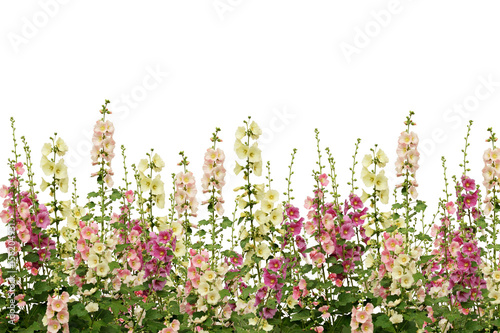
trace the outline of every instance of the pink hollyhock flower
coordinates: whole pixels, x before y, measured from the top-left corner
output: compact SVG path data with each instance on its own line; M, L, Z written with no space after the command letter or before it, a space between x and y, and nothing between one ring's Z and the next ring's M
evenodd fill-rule
M370 315L374 312L373 311L374 307L372 303L367 303L367 305L365 306L365 310L369 316Z
M305 200L304 205L305 209L310 209L313 205L313 200L312 198L308 196Z
M299 209L293 206L289 206L286 210L286 213L288 217L292 220L295 220L299 218L300 217L299 213Z
M2 185L2 187L0 187L0 197L2 198L6 198L9 192L9 188L5 185Z
M324 330L323 326L318 326L314 328L314 331L320 333L324 331Z
M41 211L37 214L35 219L36 223L36 226L41 228L44 229L48 227L50 223L50 218L49 213L45 210L46 211Z
M57 320L62 324L68 323L69 319L69 314L67 310L61 310L56 316Z
M262 312L262 316L267 319L272 319L277 311L277 309L273 309L266 307L264 307Z
M314 251L311 251L310 256L311 260L315 263L317 267L321 267L322 265L325 261L325 257L323 253Z
M305 279L301 279L299 282L299 286L298 284L299 289L303 290L306 289L307 285L306 281Z
M346 240L350 240L354 235L354 231L353 227L351 223L344 223L340 228L340 237Z
M141 264L141 260L140 262L139 258L135 258L127 261L130 267L134 270L138 270L140 269L142 265Z
M469 259L462 257L464 256L459 255L457 261L457 265L459 270L462 271L467 271L470 269L471 265L471 263Z
M467 302L469 300L471 293L470 291L468 292L461 291L457 291L457 296L456 294L457 301L462 302Z
M264 284L270 288L275 289L278 282L278 276L268 273L266 269L265 271L264 278Z
M200 268L204 261L204 259L202 255L201 254L197 254L193 257L192 262L193 266L199 268Z
M56 312L59 312L65 309L66 307L66 306L65 302L60 299L53 299L51 305L51 309Z
M131 203L134 201L134 194L133 190L129 190L125 192L125 197L128 202Z
M329 184L328 177L326 174L322 174L319 176L319 180L322 186L327 186Z
M93 233L94 233L92 228L88 226L85 226L81 231L81 237L86 240L90 240L91 237Z
M322 221L323 223L323 224L327 230L328 231L330 231L334 229L335 228L334 219L332 215L328 213L326 213L323 217Z
M302 229L303 225L302 220L303 222L303 218L301 218L301 219L295 222L290 224L288 228L289 231L292 232L293 236L295 236L299 235Z
M362 209L363 207L363 203L361 199L356 195L351 193L349 197L350 203L353 209Z
M278 272L280 270L281 266L281 260L278 258L274 258L269 261L268 266L269 269L275 272Z
M477 249L476 245L475 244L471 242L467 242L462 245L462 251L463 253L468 255L469 256L476 253Z
M231 257L231 263L236 266L239 266L243 264L243 258L239 253L237 256Z
M342 265L344 268L344 272L347 273L352 270L353 266L354 266L351 261L347 260L345 260L342 264Z
M364 323L368 320L369 316L367 312L363 310L359 311L357 311L356 315L356 319L358 323Z
M18 175L22 175L24 172L25 171L23 167L23 163L21 162L17 162L14 166L15 170Z
M335 247L332 241L330 239L330 241L323 243L322 242L322 247L325 252L330 255L335 251Z
M316 225L310 221L307 221L305 224L304 228L306 232L308 235L312 235L315 231L316 227Z
M370 321L366 321L366 322L362 324L361 329L362 332L371 333L373 333L373 324L371 320Z
M164 230L166 231L161 231L158 236L158 241L161 243L168 243L170 241L171 237L171 232L168 230Z
M24 220L30 215L29 208L28 204L25 202L21 202L21 203L18 207L18 212L22 219L24 219Z
M478 196L477 191L475 193L471 194L465 194L464 197L464 208L469 209L473 207L477 204L477 200Z
M386 240L385 244L385 248L389 251L394 251L396 246L398 245L398 241L395 238L391 237L390 238Z
M301 291L298 286L294 286L293 289L293 293L292 297L296 300L300 299Z
M20 240L24 243L25 243L29 242L30 238L30 232L27 230L25 229L21 231L16 232Z
M54 319L49 319L47 323L47 332L51 333L55 333L58 332L61 327L60 322Z
M470 191L474 191L475 189L475 181L472 179L464 175L463 174L461 181L462 179L462 186L463 186L465 190Z
M176 331L178 331L180 328L180 324L179 320L175 319L174 319L171 324L171 328L175 330Z
M367 210L368 209L364 208L366 209L360 212L356 212L352 214L352 218L351 219L356 226L361 226L364 222L365 221L362 217L366 214Z

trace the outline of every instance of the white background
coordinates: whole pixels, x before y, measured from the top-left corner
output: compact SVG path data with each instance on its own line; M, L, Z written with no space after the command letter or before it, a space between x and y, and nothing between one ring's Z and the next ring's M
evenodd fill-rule
M315 167L316 155L314 128L321 130L322 147L329 146L335 156L343 196L348 196L349 168L356 138L362 138L359 159L377 142L391 159L386 172L393 174L397 139L408 111L413 110L421 143L422 159L418 177L420 197L434 207L443 187L441 155L448 157L449 176L461 173L459 166L468 119L474 120L470 147L471 175L481 182L482 152L488 147L486 127L500 125L500 81L499 6L497 1L327 1L255 0L157 1L3 1L0 6L0 183L7 183L9 170L6 165L12 146L9 118L15 116L18 138L24 134L31 146L38 185L42 174L39 165L42 144L56 131L72 149L67 159L70 177L77 177L81 198L95 188L89 156L89 138L103 100L110 99L116 143L127 147L128 161L137 163L151 147L167 162L162 178L168 183L171 172L178 172L178 151L183 150L192 162L190 166L200 180L203 153L210 145L209 137L216 126L221 127L229 174L232 170L234 131L249 115L264 128L263 158L271 161L275 186L282 192L292 149L298 148L293 181L295 203L302 208L304 198L312 192L311 170ZM122 161L117 147L114 163L115 183L119 183ZM241 179L231 176L225 194L228 199L233 196L232 188L241 183ZM160 71L156 81L149 75ZM233 211L230 199L227 212Z

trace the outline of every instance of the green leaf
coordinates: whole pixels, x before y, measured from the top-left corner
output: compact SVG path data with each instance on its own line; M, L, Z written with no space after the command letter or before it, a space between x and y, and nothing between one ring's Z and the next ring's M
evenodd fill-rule
M312 270L312 266L311 264L307 264L303 266L301 270L303 274L305 274L311 271Z
M117 269L121 267L119 263L115 261L112 262L111 261L108 265L111 272L113 269Z
M201 225L206 225L210 224L210 221L208 220L202 220L198 222L199 227Z
M171 309L171 314L176 315L180 315L180 308L178 303L174 301L172 301L169 303L170 311Z
M483 328L479 323L475 321L470 320L468 321L467 322L465 326L465 330L466 328L467 332L471 332L476 331L484 329Z
M291 321L297 321L306 319L310 318L311 312L308 310L305 309L301 311L292 315L291 317Z
M118 190L117 189L113 189L113 191L111 195L110 194L110 199L114 201L121 198L122 197L122 193Z
M37 262L39 259L39 255L36 253L30 253L24 257L24 260L30 262Z
M89 194L88 192L87 198L97 197L100 195L96 192L90 192Z
M0 262L1 262L7 259L8 257L8 253L3 253L1 254L0 255Z
M82 317L88 315L88 313L85 307L82 303L74 303L73 307L72 305L71 307L70 314L78 317Z
M340 274L344 272L344 269L342 265L340 264L336 264L328 268L328 270L331 274L332 273Z
M415 206L415 211L418 212L425 211L425 210L427 207L426 203L424 201L418 200L417 199L417 204Z
M81 220L84 221L88 221L92 218L92 214L87 213L85 216L81 217Z
M420 257L420 259L419 263L423 263L422 264L426 263L434 257L434 255L424 255Z
M187 302L191 304L195 304L197 302L198 296L195 294L190 294L187 298Z
M221 298L224 298L226 296L231 296L231 292L230 294L229 290L225 289L223 289L219 291L219 294Z
M224 217L222 224L221 222L221 227L224 229L230 227L233 223L234 222L229 219L230 218Z

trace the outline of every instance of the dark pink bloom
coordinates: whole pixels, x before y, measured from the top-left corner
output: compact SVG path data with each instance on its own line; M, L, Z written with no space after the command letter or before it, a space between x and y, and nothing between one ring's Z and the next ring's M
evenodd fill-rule
M350 240L354 235L354 231L353 227L351 223L346 223L342 225L340 229L340 237L346 240Z
M474 191L475 189L475 181L472 179L464 175L463 177L462 175L462 186L463 186L465 190L470 191Z
M267 269L266 271L265 269L264 278L264 284L269 287L273 289L275 289L278 282L278 276L268 273Z
M464 207L465 209L469 209L475 206L477 203L478 194L476 190L476 192L472 194L465 194L464 197Z
M299 209L293 206L289 206L286 211L287 216L292 220L295 220L299 218Z
M350 203L353 209L362 209L363 207L363 203L360 198L356 195L351 193L349 197L350 201Z
M278 272L281 267L281 260L278 258L274 258L269 261L268 266L269 269L275 272Z

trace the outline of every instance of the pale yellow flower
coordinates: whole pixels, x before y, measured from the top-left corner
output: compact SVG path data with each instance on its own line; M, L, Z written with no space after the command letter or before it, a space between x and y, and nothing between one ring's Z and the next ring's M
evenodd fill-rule
M273 204L273 203L267 200L262 200L261 203L261 207L262 211L266 213L270 213L272 210L274 205Z
M251 132L252 133L251 138L255 140L259 138L260 135L262 135L262 131L260 127L259 127L255 121L252 121L252 122L249 127L249 129Z
M379 161L378 165L382 167L385 167L389 160L387 156L383 150L381 149L379 149L376 154L376 156Z
M210 291L210 287L208 283L206 282L201 282L200 284L199 282L198 288L197 290L200 295L203 296L207 295Z
M237 176L243 169L243 167L236 162L236 164L233 171L234 171L234 172Z
M55 167L55 163L49 160L46 156L42 156L41 163L40 165L42 169L46 176L49 176L54 174Z
M161 158L156 152L152 159L153 165L154 165L153 170L156 172L160 172L165 165L164 161Z
M246 132L245 127L241 126L239 127L238 127L235 134L236 138L236 139L241 140L245 136Z
M385 171L383 170L377 174L377 175L374 180L374 184L376 189L380 191L385 190L388 188L388 179L385 175Z
M148 166L148 160L146 159L141 159L137 167L139 171L143 173L147 170Z
M58 151L57 150L57 155L62 156L68 151L68 147L65 142L64 142L62 138L57 138L55 146L56 146Z
M370 154L366 154L363 159L362 162L363 167L368 168L373 162L372 156Z
M268 190L264 196L264 199L273 203L274 203L279 199L279 195L278 191L274 190Z
M254 143L249 149L247 154L249 161L253 163L260 162L262 161L261 155L261 151L258 147L258 143Z
M361 172L362 180L366 187L372 187L374 183L375 179L375 175L367 169L368 168L363 167Z
M42 148L42 155L46 157L52 152L52 147L51 143L45 143Z
M164 184L160 177L160 175L157 175L151 183L151 188L152 194L156 195L160 195L165 193L164 190Z
M259 177L262 175L262 161L258 161L260 162L254 162L252 166L252 169L255 175Z
M409 272L401 277L401 286L407 289L409 288L413 285L414 281L413 277Z
M107 263L101 263L96 266L96 273L98 276L105 277L109 272L109 267Z
M144 192L149 191L151 188L152 182L151 178L144 176L141 180L140 184L141 186L141 190Z
M283 218L283 211L281 207L279 207L274 209L273 209L269 215L269 218L271 222L274 226L277 226L282 222Z
M97 303L92 302L88 304L85 308L87 311L88 312L90 313L98 311L99 307Z
M270 255L270 250L266 243L262 243L260 244L259 244L256 250L256 255L262 258L267 260Z
M220 295L218 291L211 291L206 295L207 297L207 301L208 303L213 305L217 304L217 303L220 299Z

